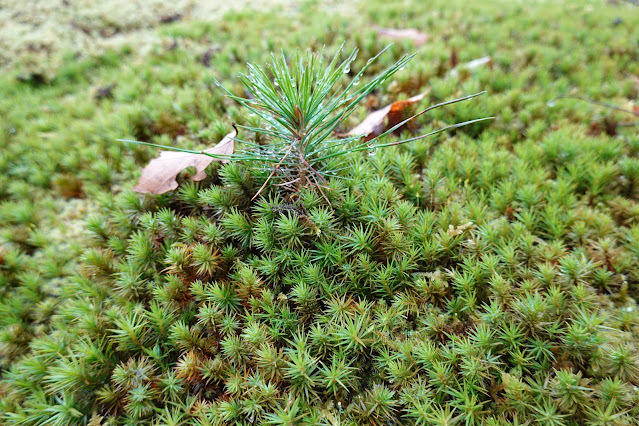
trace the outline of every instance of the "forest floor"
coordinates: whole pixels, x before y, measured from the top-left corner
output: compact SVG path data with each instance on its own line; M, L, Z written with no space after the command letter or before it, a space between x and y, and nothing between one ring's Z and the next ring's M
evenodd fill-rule
M375 54L394 43L361 78L367 82L404 55L417 53L408 65L364 99L337 131L348 132L385 104L422 94L416 109L485 90L485 96L422 114L409 131L423 132L484 116L494 119L376 153L348 156L343 178L351 201L320 208L339 224L323 234L302 230L300 258L332 279L369 268L360 261L370 256L378 277L362 284L360 274L311 298L316 310L306 314L292 285L299 271L270 279L262 290L273 293L293 325L284 331L268 328L279 348L290 343L298 323L310 330L320 314L329 317L329 300L362 300L364 320L389 333L358 353L339 341L316 357L328 366L337 346L368 373L343 395L318 385L309 393L348 408L331 413L364 424L371 423L353 395L386 388L396 392L388 413L374 414L408 425L421 409L412 397L423 382L437 397L433 407L471 423L494 415L494 425L534 418L579 419L579 424L597 424L600 412L628 422L639 417L639 136L636 125L639 114L639 8L625 1L583 0L548 1L372 0L364 2L269 0L264 2L185 0L0 0L0 423L35 424L80 424L109 415L115 424L150 421L150 413L171 411L164 394L154 394L160 374L169 377L190 352L214 354L183 342L176 327L185 324L214 337L218 323L196 324L201 302L198 287L172 289L175 254L208 224L207 235L234 264L265 265L280 255L268 251L283 241L286 223L271 224L281 206L250 200L262 185L246 164L210 165L208 179L195 184L182 172L177 191L157 196L132 192L142 170L159 150L118 142L120 138L198 150L213 146L232 130L231 123L257 127L265 124L231 100L213 83L212 75L237 96L251 96L236 77L251 63L268 64L272 53L313 50L329 56L359 49L359 55L340 82L347 85ZM118 385L116 371L137 357L155 363L144 410L131 409L132 390ZM187 383L172 398L187 417L195 414L176 402L205 394L211 410L229 409L228 377L217 377L213 383ZM459 387L441 389L428 362L418 365L400 349L426 336L439 341L435 356ZM394 288L387 286L393 261L415 258L414 272ZM468 334L486 331L485 353L463 352ZM181 320L155 324L157 306L181 313ZM226 321L229 340L245 338L232 312ZM277 396L262 409L273 411L291 391L284 379ZM139 331L146 336L137 347L126 340ZM253 132L244 131L243 140L265 142ZM103 350L105 363L84 357ZM238 226L245 212L255 228ZM269 231L277 237L270 246L262 241ZM108 387L117 388L112 407ZM395 308L407 311L406 318L392 313ZM234 309L248 309L251 303L244 301ZM350 307L346 317L363 313ZM459 407L480 400L468 410Z

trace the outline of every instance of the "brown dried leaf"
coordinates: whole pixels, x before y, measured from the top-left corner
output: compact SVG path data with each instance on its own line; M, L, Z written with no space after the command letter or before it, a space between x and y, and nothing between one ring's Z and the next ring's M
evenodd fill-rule
M202 181L206 176L205 169L211 162L215 161L228 162L227 160L219 160L205 155L171 151L161 151L160 156L150 161L148 165L143 169L142 174L133 190L140 193L146 193L161 194L175 189L179 186L176 177L180 172L189 167L195 167L197 173L190 178L194 181ZM226 135L217 145L201 152L222 155L229 155L233 153L234 149L234 142L233 138L238 134L234 131Z
M428 35L415 29L398 29L380 28L376 28L377 33L382 36L388 38L396 40L407 39L413 42L415 45L420 46L428 41Z
M415 103L420 101L427 95L429 90L405 100L397 101L379 110L373 112L358 125L347 133L338 135L339 137L358 136L363 136L368 140L380 135L392 127L398 124L404 119L404 110Z

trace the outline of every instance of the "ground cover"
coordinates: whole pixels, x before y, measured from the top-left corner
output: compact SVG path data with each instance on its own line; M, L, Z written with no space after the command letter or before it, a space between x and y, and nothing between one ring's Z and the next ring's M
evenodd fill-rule
M528 421L549 424L634 424L639 379L637 293L639 277L639 139L633 115L559 95L574 95L632 110L639 93L638 8L624 2L481 2L403 2L399 5L379 1L361 5L357 13L329 14L323 4L305 3L286 12L233 11L221 21L158 23L149 51L142 52L132 43L80 57L64 56L45 79L12 64L0 79L0 226L0 329L0 410L6 423L43 424L412 424L516 424ZM497 118L406 145L349 155L340 176L331 179L327 198L307 187L294 197L270 184L252 201L269 175L243 163L211 164L207 179L195 184L182 174L178 190L157 196L131 192L142 168L158 151L115 142L127 138L193 149L210 147L232 130L231 122L260 127L263 123L223 95L210 76L240 96L247 96L236 76L249 63L267 63L271 51L325 48L329 58L342 43L361 51L344 80L346 84L388 41L378 28L416 28L429 36L424 44L401 39L363 76L369 79L407 53L418 52L408 66L372 94L343 125L343 133L359 124L372 110L426 91L421 107L486 89L488 93L472 102L456 104L417 118L411 130L386 138L389 142L458 122L491 115ZM487 55L491 59L470 70L463 65ZM243 139L267 142L263 135L244 132Z

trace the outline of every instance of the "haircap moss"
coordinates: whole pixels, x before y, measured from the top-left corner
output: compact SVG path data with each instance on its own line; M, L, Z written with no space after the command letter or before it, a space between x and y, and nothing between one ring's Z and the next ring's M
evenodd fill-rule
M560 95L572 94L624 107L637 98L636 16L628 3L591 1L558 3L490 1L470 3L449 0L394 2L371 0L355 16L326 15L316 2L302 2L287 20L281 14L247 11L227 16L226 22L176 22L158 30L165 39L144 57L133 49L83 58L66 58L52 82L17 81L13 72L0 75L0 380L0 424L353 424L635 424L638 413L639 225L636 163L639 143L632 115L581 102L546 103ZM497 119L379 151L373 156L354 151L330 163L346 169L328 179L330 206L317 191L302 187L294 201L269 184L258 198L251 200L270 173L240 162L210 165L207 179L193 184L180 177L180 190L148 197L127 190L154 150L112 142L125 133L143 141L200 150L228 133L222 117L257 128L260 124L206 79L212 71L230 92L244 96L242 83L232 79L248 62L267 63L270 51L298 46L335 53L344 39L360 48L346 82L386 45L370 22L385 28L419 28L430 35L408 67L373 92L342 124L351 129L376 106L431 88L424 101L432 105L485 88L492 94L481 102L458 103L414 119L420 134L460 121L495 115ZM416 47L402 39L370 66L359 87ZM491 55L492 65L450 74L453 48L458 63ZM93 99L96 89L116 82L111 98ZM242 137L264 143L268 140L245 130ZM384 137L388 144L411 136L401 134ZM211 49L209 65L199 61Z

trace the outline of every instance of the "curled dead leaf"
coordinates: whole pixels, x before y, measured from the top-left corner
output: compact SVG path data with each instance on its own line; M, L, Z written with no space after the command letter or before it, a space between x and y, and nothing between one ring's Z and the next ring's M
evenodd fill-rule
M205 168L214 161L228 162L228 160L217 159L206 155L191 153L171 151L161 151L160 156L150 161L148 165L144 168L136 186L132 190L141 193L146 193L161 194L176 189L178 186L177 177L180 172L189 167L195 167L196 173L190 178L194 181L201 181L206 177ZM234 131L225 136L220 142L213 147L202 151L202 153L221 155L231 155L234 151L234 139L238 134Z
M376 28L377 33L381 36L387 38L397 40L406 39L412 41L415 45L420 46L428 41L428 35L413 28L407 29Z
M392 127L400 123L404 118L404 110L423 99L429 92L428 90L424 92L405 100L397 101L383 108L373 112L369 115L358 125L347 133L339 134L340 137L359 136L363 136L368 140L380 135Z

